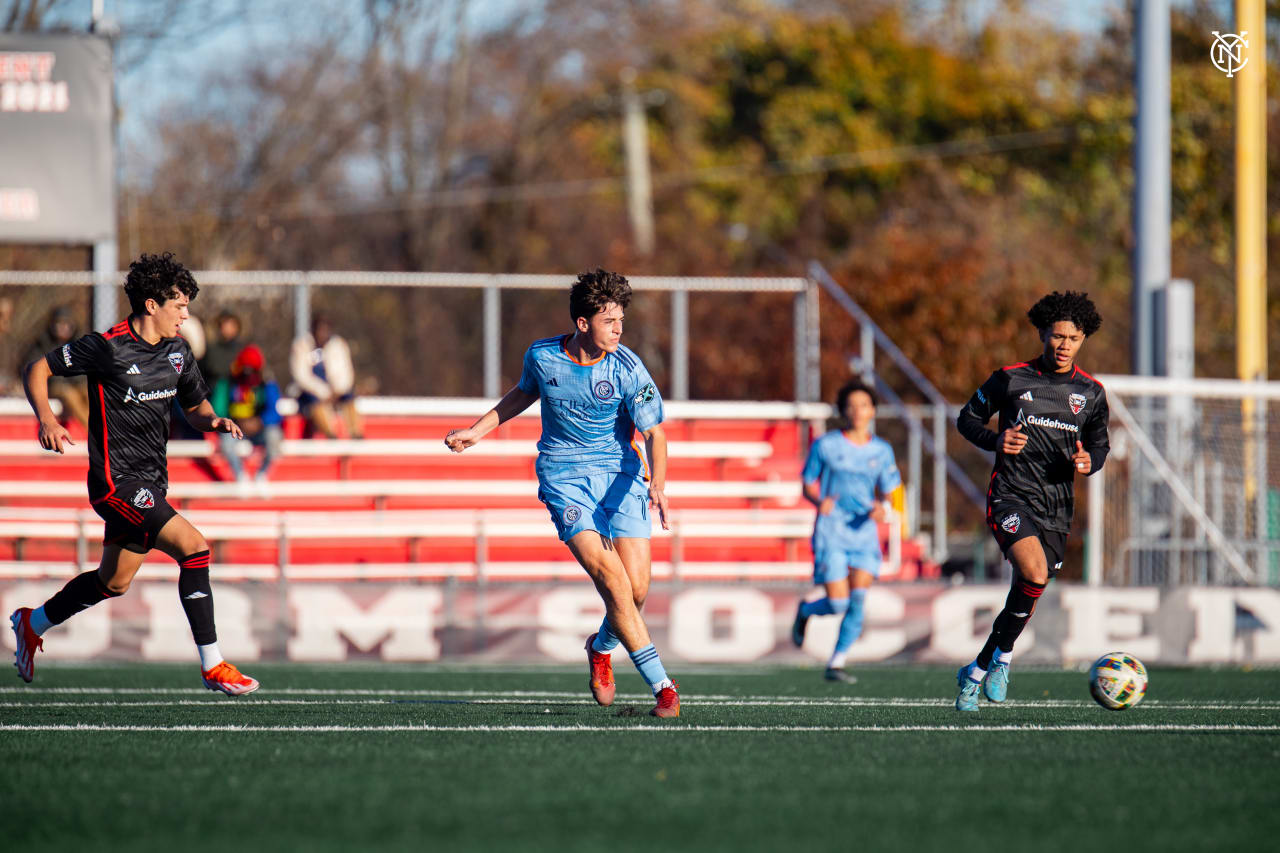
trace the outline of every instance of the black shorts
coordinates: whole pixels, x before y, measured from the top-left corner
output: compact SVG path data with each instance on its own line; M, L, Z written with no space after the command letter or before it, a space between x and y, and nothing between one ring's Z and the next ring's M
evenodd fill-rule
M1004 505L997 510L993 507L988 509L988 527L1007 560L1009 550L1016 541L1035 536L1040 541L1046 557L1050 578L1055 577L1061 569L1067 533L1045 529L1037 517L1024 507L1015 505Z
M155 484L140 480L116 481L114 492L92 503L93 508L105 522L103 545L118 545L137 553L145 553L155 547L156 538L163 527L176 513L166 500L164 491Z

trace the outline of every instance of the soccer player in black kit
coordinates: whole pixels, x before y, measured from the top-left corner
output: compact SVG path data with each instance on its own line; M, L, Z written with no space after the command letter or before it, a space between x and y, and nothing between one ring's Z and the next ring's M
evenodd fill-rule
M1055 291L1038 301L1027 314L1043 342L1043 352L1033 360L998 369L978 389L958 417L957 430L974 445L997 454L987 502L987 525L1013 569L1012 588L987 640L974 661L961 667L957 675L960 692L955 705L959 711L978 711L979 691L993 702L1005 701L1013 648L1048 583L1061 569L1065 543L1072 520L1075 475L1088 475L1101 469L1109 449L1108 430L1109 409L1103 386L1074 364L1082 344L1101 326L1101 318L1085 293ZM998 433L985 428L991 415L998 414Z
M27 397L39 421L39 442L45 449L62 453L64 444L74 444L49 407L49 376L88 375L90 396L88 488L91 506L106 522L100 567L76 576L38 609L21 607L10 616L16 639L15 665L23 681L33 681L35 651L42 648L41 635L82 610L126 592L149 550L158 549L175 559L180 567L178 592L199 652L204 685L232 696L250 693L260 685L222 658L217 644L210 584L210 551L205 538L167 503L167 443L172 402L175 396L194 428L243 436L234 421L216 415L208 399L208 391L189 346L178 334L198 289L193 276L168 253L143 256L131 264L124 288L132 313L105 333L92 333L66 344L26 366L23 376Z

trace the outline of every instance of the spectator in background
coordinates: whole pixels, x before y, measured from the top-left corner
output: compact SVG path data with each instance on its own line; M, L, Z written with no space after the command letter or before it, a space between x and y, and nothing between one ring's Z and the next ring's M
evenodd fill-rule
M329 438L336 437L336 421L339 410L350 438L363 438L363 429L355 406L354 373L349 347L343 338L333 333L328 317L318 314L313 317L311 333L298 337L292 344L290 363L293 380L299 388L298 399L299 411L306 417L308 435L320 434Z
M258 346L252 344L243 348L232 363L229 377L221 378L213 388L211 399L215 412L228 414L240 426L245 438L264 451L262 460L255 476L257 482L265 482L272 464L280 454L283 437L282 420L277 407L280 396L279 388L266 369L264 355ZM222 451L238 482L247 483L248 478L238 452L238 441L227 432L218 435Z
M71 377L51 376L48 383L49 398L58 400L62 405L61 421L65 423L74 418L87 427L89 412L89 403L86 377L82 375ZM30 348L22 362L24 366L32 362L44 359L45 354L70 343L80 337L71 310L65 306L56 308L50 315L46 329Z
M241 339L241 321L236 314L224 310L216 318L216 334L213 340L207 343L203 355L198 357L200 370L209 388L214 389L219 379L230 379L233 362L244 347L245 341Z

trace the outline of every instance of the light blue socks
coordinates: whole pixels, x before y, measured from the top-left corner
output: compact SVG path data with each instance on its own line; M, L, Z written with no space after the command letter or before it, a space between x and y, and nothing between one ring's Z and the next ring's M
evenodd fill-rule
M816 616L839 614L843 614L849 609L849 599L833 599L825 597L814 601L803 603L800 608L801 615L805 618Z
M867 593L867 588L856 588L851 590L846 612L841 620L835 649L836 653L841 654L847 651L859 637L862 631L864 618L864 606Z
M593 651L600 653L608 653L618 645L620 641L618 636L613 632L607 617L602 622L594 640L592 644Z
M673 684L667 675L654 645L650 644L629 654L638 671L648 684L655 695L662 689Z

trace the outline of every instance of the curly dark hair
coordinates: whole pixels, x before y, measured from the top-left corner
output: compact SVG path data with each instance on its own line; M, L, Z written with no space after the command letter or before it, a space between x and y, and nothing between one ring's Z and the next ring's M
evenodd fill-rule
M842 386L837 392L835 398L835 405L837 416L847 422L845 413L849 398L855 392L863 392L868 395L873 406L878 405L878 398L873 388L860 379L852 379Z
M1103 321L1087 293L1071 291L1063 292L1054 291L1040 299L1028 312L1029 321L1041 332L1052 327L1054 323L1061 321L1071 321L1088 337L1097 332Z
M179 262L175 260L171 251L156 255L143 253L138 260L132 262L124 286L133 314L144 314L146 301L153 298L160 306L175 296L175 289L190 300L195 298L199 289L192 274Z
M582 273L571 287L569 305L571 317L575 322L580 316L589 319L610 303L615 303L624 309L628 307L633 292L626 278L620 274L598 268L593 271Z

